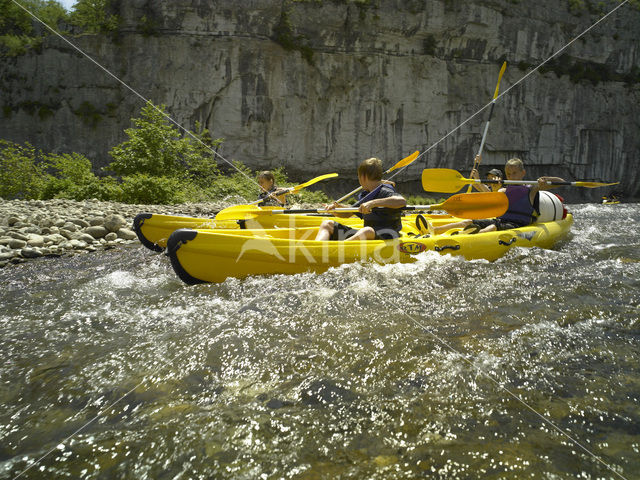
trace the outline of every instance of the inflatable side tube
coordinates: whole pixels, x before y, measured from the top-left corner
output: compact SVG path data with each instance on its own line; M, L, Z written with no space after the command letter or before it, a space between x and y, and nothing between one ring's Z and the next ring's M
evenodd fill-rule
M166 254L170 259L172 267L179 278L188 285L194 285L203 283L207 283L190 275L183 267L180 263L177 253L181 246L194 239L198 233L196 230L189 229L183 228L185 229L178 229L171 234L167 242Z
M149 219L153 216L151 213L140 213L134 218L133 223L133 229L141 243L146 247L153 251L162 252L163 248L159 246L145 237L142 231L142 227L145 221Z

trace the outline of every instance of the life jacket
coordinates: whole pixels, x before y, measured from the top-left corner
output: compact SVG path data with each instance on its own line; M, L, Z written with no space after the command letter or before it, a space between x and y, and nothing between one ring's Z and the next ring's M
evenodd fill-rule
M275 185L267 192L262 191L259 195L258 199L262 199L262 202L258 203L259 206L283 206L284 204L279 202L279 200L275 197L269 197L269 195L273 193L279 189Z
M530 187L525 185L507 185L505 191L509 204L507 212L499 218L504 221L511 222L523 226L531 224L533 220L534 207L531 203L529 196L530 192Z
M399 232L402 228L402 210L398 208L376 207L367 215L356 214L363 218L364 226L369 226L376 230L390 229ZM382 184L379 191L373 197L368 197L371 192L363 191L359 194L357 205L363 202L362 201L367 196L366 201L372 200L378 198L386 198L395 196L398 194L391 185L386 184Z

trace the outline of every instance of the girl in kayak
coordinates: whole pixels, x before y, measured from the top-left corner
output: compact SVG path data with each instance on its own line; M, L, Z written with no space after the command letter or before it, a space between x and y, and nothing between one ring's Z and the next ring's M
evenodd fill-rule
M506 194L509 202L507 212L501 216L493 219L465 220L435 227L428 223L430 234L437 235L443 233L453 228L464 228L460 233L481 233L499 230L505 230L522 227L531 224L534 219L534 204L539 191L555 188L547 182L565 182L561 177L539 177L537 185L508 185L497 190ZM526 173L522 160L512 157L505 165L506 180L522 180Z
M382 181L382 161L377 158L370 158L361 162L358 168L358 175L359 183L363 188L354 207L359 206L359 213L355 214L364 219L364 227L360 229L351 228L334 221L323 221L316 236L316 240L364 240L397 238L402 227L401 217L402 207L406 206L406 200L396 192L392 185ZM326 206L326 210L330 211L340 207L349 207L335 203ZM350 217L352 213L344 213L334 212L334 215L341 217Z
M277 195L281 191L275 184L275 177L271 171L263 171L258 176L258 183L262 191L257 198L263 201L257 204L260 206L274 206L278 207L286 205L286 200L285 195Z

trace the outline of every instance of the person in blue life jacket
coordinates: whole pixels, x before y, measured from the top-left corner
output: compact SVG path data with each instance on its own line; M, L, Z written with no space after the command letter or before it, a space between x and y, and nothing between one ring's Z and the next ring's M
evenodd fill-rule
M548 190L555 187L547 182L564 182L563 178L546 176L538 178L538 185L507 185L497 191L506 193L508 200L508 209L502 216L492 219L465 220L440 226L434 226L428 223L430 233L436 235L443 233L453 228L464 228L460 233L468 234L488 232L498 230L505 230L522 227L531 224L534 219L534 213L537 195L540 190ZM522 180L526 173L522 160L512 157L505 165L506 180Z
M358 168L358 180L363 189L358 198L358 202L353 206L358 206L360 212L356 214L365 220L363 228L355 229L334 221L327 220L323 221L317 233L316 240L328 240L349 241L397 238L402 227L402 207L406 206L406 199L396 192L393 183L381 180L383 172L381 159L376 158L370 158L361 162ZM336 208L349 206L335 203L325 206L325 211L331 211ZM334 215L345 218L354 214L334 212Z
M258 199L263 200L257 205L262 206L273 206L280 207L286 205L286 200L285 195L277 195L281 190L275 184L275 177L271 171L262 171L258 176L257 181L262 191L259 195Z

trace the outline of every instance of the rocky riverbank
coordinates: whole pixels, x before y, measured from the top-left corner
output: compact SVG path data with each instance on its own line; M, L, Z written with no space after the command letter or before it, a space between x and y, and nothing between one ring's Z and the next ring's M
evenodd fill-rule
M33 258L66 256L115 248L119 245L138 242L137 236L132 229L133 218L139 213L144 212L205 217L212 217L216 212L232 203L225 201L191 204L169 205L135 205L91 200L79 201L55 199L46 201L38 200L0 200L0 267L23 262Z

